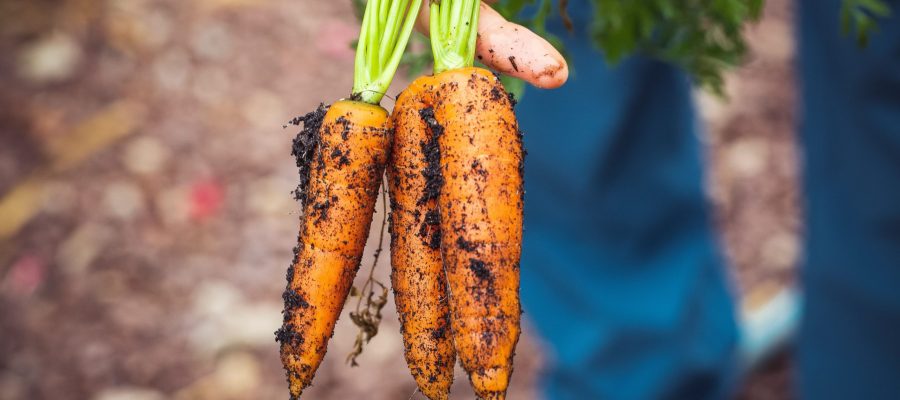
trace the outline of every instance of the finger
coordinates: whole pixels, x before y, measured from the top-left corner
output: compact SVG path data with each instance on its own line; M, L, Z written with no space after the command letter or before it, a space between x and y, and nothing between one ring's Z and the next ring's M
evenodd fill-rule
M504 74L522 79L539 88L556 88L565 83L568 77L568 66L562 55L547 41L535 33L517 24L507 21L489 6L482 4L479 25L479 39L476 46L476 55L481 62Z
M478 30L479 34L476 49L476 55L479 61L498 72L521 79L539 88L556 88L565 83L568 77L568 66L561 54L547 41L533 32L522 26L508 21L489 6L482 2ZM421 32L428 33L428 6L422 7L417 26ZM430 0L424 0L427 6Z

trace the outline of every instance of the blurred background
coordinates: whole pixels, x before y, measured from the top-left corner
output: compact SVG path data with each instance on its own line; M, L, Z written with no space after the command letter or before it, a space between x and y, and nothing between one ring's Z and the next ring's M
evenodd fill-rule
M298 207L291 194L298 174L289 150L296 128L281 126L291 118L349 94L354 56L350 44L359 30L349 1L285 0L0 0L0 399L79 399L116 400L285 398L287 393L273 332L281 325L281 294L298 224ZM790 1L770 0L763 21L747 31L753 51L746 66L727 77L728 103L698 92L706 130L709 192L736 285L746 308L757 307L791 282L799 254L794 112L793 53ZM396 313L390 300L382 327L353 368L344 362L358 329L343 315L308 399L421 399L404 363ZM527 327L519 346L510 399L534 399L543 358L539 339ZM749 377L738 397L745 399L789 399L790 360L780 355ZM453 398L474 398L459 370ZM387 282L387 257L383 257L375 275ZM363 263L370 261L377 235L372 235ZM396 95L408 80L401 76L390 93ZM379 205L375 228L383 218Z

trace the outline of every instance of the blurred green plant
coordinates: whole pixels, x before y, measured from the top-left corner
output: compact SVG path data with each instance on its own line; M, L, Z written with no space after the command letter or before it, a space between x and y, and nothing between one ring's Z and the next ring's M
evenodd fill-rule
M592 20L589 30L592 40L603 52L607 62L614 65L630 54L640 52L678 65L691 75L695 83L719 95L723 95L723 71L740 64L746 54L747 46L742 34L744 25L759 18L765 0L683 0L679 2L671 0L591 0L594 6ZM552 0L507 0L495 6L498 11L507 18L528 27L549 40L554 46L563 51L560 40L546 30L547 18L557 13L567 28L572 30L574 26L567 13L567 0L558 0L555 13ZM521 17L528 6L535 6L536 10L531 17Z
M365 7L367 0L351 0L351 4L352 4L355 16L361 21L363 19L365 11Z
M603 53L608 62L614 65L631 54L642 53L677 65L685 70L697 85L718 95L724 96L724 73L742 63L746 57L747 45L743 35L744 26L760 19L765 0L590 0L594 7L589 31L593 41ZM545 38L565 55L565 50L560 39L545 28L549 19L557 15L570 31L575 28L567 12L568 0L550 0L501 0L493 6L501 15L532 30ZM877 31L877 19L891 16L891 9L885 0L842 0L840 23L845 34L854 36L860 46L865 46L873 33ZM411 75L419 75L431 61L430 46L413 45L404 57L402 63ZM524 85L510 77L503 81L513 93L520 94ZM427 43L428 38L417 34L412 42ZM358 9L366 0L352 0Z
M410 44L400 64L406 67L406 71L409 77L417 77L423 74L426 69L430 68L433 62L433 58L430 45L430 41L428 37L420 33L414 33L410 40Z
M845 34L854 34L860 46L865 47L868 43L869 38L871 33L877 31L876 18L888 18L891 14L891 7L883 0L843 0L841 14L841 25Z
M697 84L722 96L724 84L723 71L741 64L748 47L743 36L743 28L747 22L759 20L764 0L685 0L676 5L670 0L629 1L625 0L592 0L595 6L591 32L592 39L603 51L609 62L616 63L631 53L640 52L674 63L689 73Z

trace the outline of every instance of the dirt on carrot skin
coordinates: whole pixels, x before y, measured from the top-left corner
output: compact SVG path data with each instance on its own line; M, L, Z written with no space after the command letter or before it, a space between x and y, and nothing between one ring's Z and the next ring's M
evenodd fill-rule
M420 115L431 133L429 142L421 142L422 152L426 156L427 167L421 172L426 179L426 186L421 198L419 200L419 206L429 201L438 198L443 184L443 178L440 165L441 157L438 139L444 133L444 127L435 119L434 107L426 107L420 111Z
M317 109L304 115L296 117L289 121L288 124L298 126L303 125L302 129L299 131L293 140L291 155L295 157L296 163L299 170L299 183L294 192L294 198L302 204L306 201L312 163L314 157L317 150L320 139L319 132L329 106L321 102ZM344 123L345 131L349 129L348 125Z
M291 317L292 310L300 308L308 308L309 305L298 291L288 288L281 294L285 304L286 305L283 312L283 326L275 331L276 342L283 343L287 343L295 346L303 343L303 337L295 330L291 324L287 324Z
M512 359L519 332L518 322L521 308L511 294L519 286L515 275L519 254L511 247L496 245L497 238L503 236L504 244L521 239L515 228L499 231L504 223L520 224L513 210L509 215L496 215L496 228L484 227L472 222L487 220L487 208L492 206L490 199L505 197L512 208L521 207L522 156L510 165L508 154L522 154L521 139L512 109L515 98L508 95L497 78L479 70L455 72L436 92L443 93L434 106L437 122L446 123L441 140L442 170L445 182L439 195L442 222L445 226L442 251L449 282L454 296L450 297L453 313L466 312L466 316L452 319L451 329L460 359L472 385L480 397L494 399L503 398L512 370ZM478 133L482 131L498 132L500 143L486 142L483 135ZM498 187L496 183L507 180L514 184ZM484 151L478 151L479 146L486 146ZM474 115L484 115L490 118L479 118Z
M470 270L474 273L477 278L490 284L491 284L493 280L493 276L490 270L486 267L486 263L480 259L474 258L469 259L470 264L469 266Z
M441 244L440 215L437 209L432 208L426 212L419 234L420 237L427 242L428 246L432 249L439 249ZM429 229L431 232L430 236L428 233Z
M426 185L418 203L421 205L438 197L443 183L443 178L440 167L441 155L438 141L445 128L436 120L433 107L427 107L418 112L427 126L430 134L430 140L421 143L422 151L426 158L427 165L421 174L426 178ZM437 210L433 209L427 212L419 234L429 231L428 226L437 227L440 223L440 216ZM429 248L439 249L441 244L441 232L439 227L435 229L431 229L432 233L427 239Z
M302 204L306 203L312 163L321 138L319 133L325 116L330 105L321 103L316 109L310 112L292 119L282 126L286 128L290 125L302 127L293 140L291 154L294 158L299 171L299 180L298 185L292 193L295 200ZM303 340L289 329L282 327L275 332L276 341L292 343ZM294 268L298 259L301 245L300 236L298 233L296 244L292 249L293 255L291 262L286 272L286 281L290 282L294 273ZM297 302L289 301L300 295L293 291L287 290L282 294L286 304L306 304L301 297ZM289 320L291 316L288 311L283 311L285 323ZM297 308L290 307L285 310Z
M465 240L461 235L459 238L458 236L456 243L458 247L459 248L466 251L471 252L477 249L478 245L476 243L469 241Z

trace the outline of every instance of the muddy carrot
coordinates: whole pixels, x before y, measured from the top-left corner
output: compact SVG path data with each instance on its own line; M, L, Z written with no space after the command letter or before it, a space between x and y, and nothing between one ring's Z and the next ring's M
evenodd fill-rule
M391 117L394 133L392 157L388 167L388 178L391 201L391 245L392 283L401 326L407 364L421 392L431 400L447 400L452 382L455 358L450 329L447 284L440 253L440 215L437 208L437 198L440 187L440 176L437 137L439 133L430 129L422 115L433 117L433 109L429 107L431 92L431 77L421 77L412 83L398 98Z
M391 134L387 124L388 112L378 105L396 70L409 36L420 2L416 0L370 0L367 5L357 51L351 99L338 101L325 111L325 106L295 121L304 123L304 128L295 141L293 148L302 174L297 193L303 210L295 256L287 274L288 285L283 295L285 304L283 325L276 333L276 338L281 344L281 359L286 370L291 398L296 400L310 383L326 352L326 348L359 266L372 218L378 190L390 149ZM380 18L383 11L389 18Z
M466 68L441 73L436 76L443 101L434 116L444 127L440 140L441 172L444 182L439 199L441 220L443 261L450 286L452 319L455 347L476 391L482 399L504 399L512 370L513 353L520 333L519 268L522 234L523 187L522 172L523 159L522 146L511 104L498 79L484 69Z
M450 290L451 325L455 349L477 395L483 399L504 399L513 368L513 356L520 332L519 269L522 233L524 149L511 102L498 79L489 71L473 67L480 1L474 0L443 0L431 3L431 41L435 60L433 125L439 126L439 161L442 184L438 198L440 217L442 257Z

